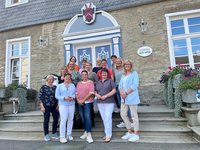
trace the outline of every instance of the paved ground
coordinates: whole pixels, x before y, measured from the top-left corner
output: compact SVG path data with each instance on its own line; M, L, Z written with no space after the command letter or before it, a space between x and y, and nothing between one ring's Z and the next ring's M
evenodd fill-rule
M62 144L58 142L48 142L28 141L16 141L4 140L0 140L0 150L199 150L200 148L200 144L176 144L162 143L158 144L150 143L117 143L111 142L106 144L102 142L96 142L92 144L88 144L85 142L69 142L65 144Z

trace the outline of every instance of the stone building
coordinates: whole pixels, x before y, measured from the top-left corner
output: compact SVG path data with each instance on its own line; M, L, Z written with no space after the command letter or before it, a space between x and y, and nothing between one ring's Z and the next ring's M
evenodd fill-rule
M0 84L7 85L17 80L20 84L25 84L30 88L34 88L39 89L42 83L42 78L50 73L54 73L59 74L60 68L68 63L69 58L73 55L77 57L79 64L82 58L86 58L92 62L95 67L95 61L98 57L107 58L110 65L110 56L114 54L125 59L131 59L134 63L134 69L138 71L140 79L140 92L142 103L158 104L162 103L162 87L158 81L162 72L166 70L169 66L174 66L178 64L184 64L193 67L200 64L200 1L198 0L89 0L0 0Z

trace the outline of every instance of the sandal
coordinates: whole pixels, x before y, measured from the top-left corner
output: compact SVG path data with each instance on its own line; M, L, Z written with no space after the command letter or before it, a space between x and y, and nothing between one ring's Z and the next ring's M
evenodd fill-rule
M111 141L111 137L106 137L104 141L106 143L107 143Z

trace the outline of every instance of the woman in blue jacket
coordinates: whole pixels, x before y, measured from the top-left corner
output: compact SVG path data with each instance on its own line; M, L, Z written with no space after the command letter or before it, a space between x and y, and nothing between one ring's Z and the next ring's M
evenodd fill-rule
M140 102L138 88L139 81L138 74L136 71L133 71L133 65L131 61L130 60L126 60L124 64L124 73L121 78L119 85L119 87L121 98L121 112L120 114L125 124L128 131L128 133L123 136L122 135L122 139L127 140L133 142L139 140L139 132L138 134L139 128L139 122L137 110L137 106ZM128 109L130 109L131 114L131 118L133 122L133 127L134 129L131 128L131 123L127 114L128 114Z

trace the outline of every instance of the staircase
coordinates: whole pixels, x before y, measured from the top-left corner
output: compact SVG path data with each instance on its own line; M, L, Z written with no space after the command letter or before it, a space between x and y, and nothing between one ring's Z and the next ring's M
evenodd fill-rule
M191 129L187 128L187 120L184 118L174 118L174 112L163 105L156 105L154 106L139 106L138 110L139 114L140 132L140 140L136 142L157 143L198 143L193 137L193 133ZM43 140L43 117L41 111L34 111L18 114L14 114L4 115L3 120L0 120L0 139L21 140ZM125 134L126 130L125 128L120 129L115 126L122 121L118 113L113 113L113 133L112 142L128 142L120 139ZM102 138L104 135L103 124L99 114L95 112L95 126L92 131L92 135L95 141L103 142ZM73 136L75 141L83 141L78 137L83 134L83 129L73 129ZM51 124L49 129L51 130Z

